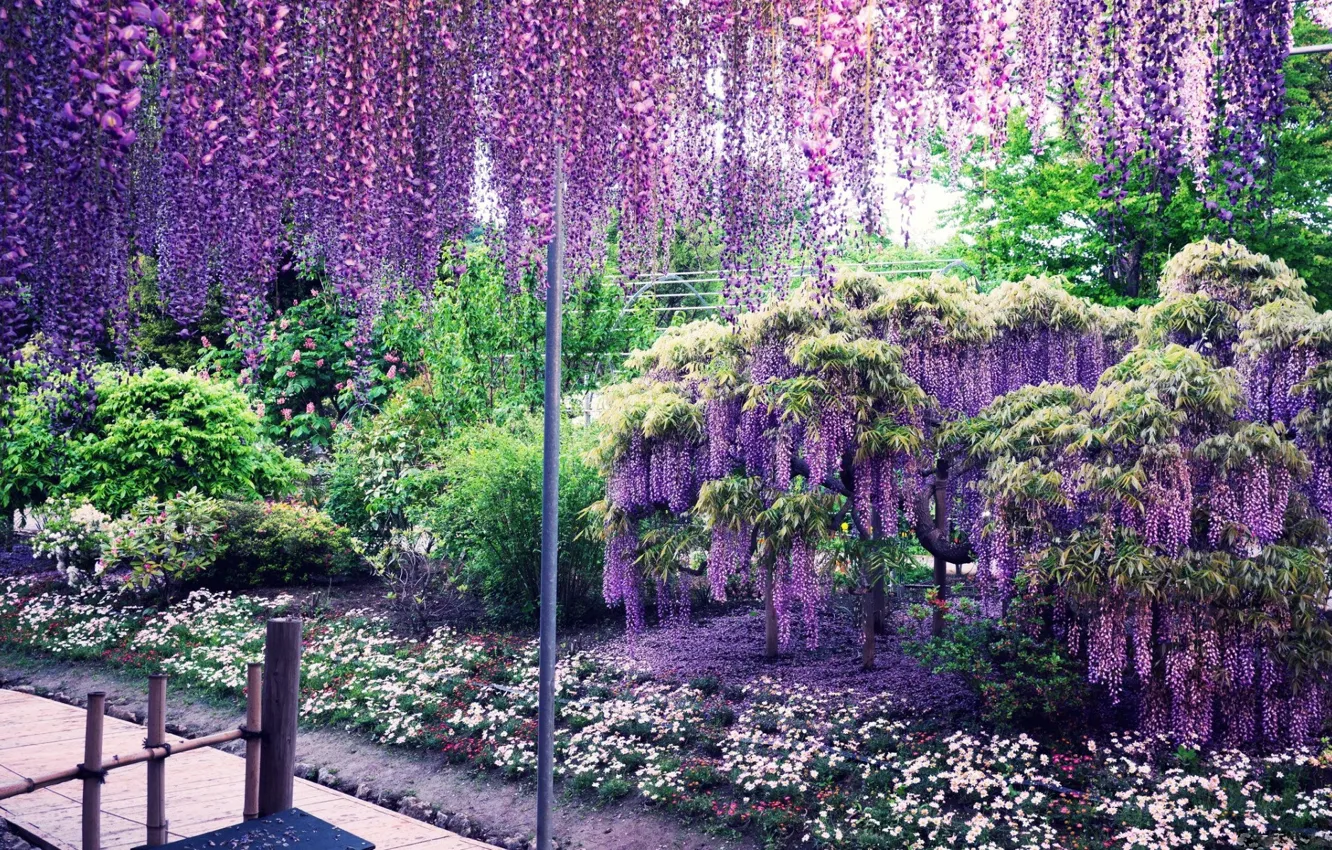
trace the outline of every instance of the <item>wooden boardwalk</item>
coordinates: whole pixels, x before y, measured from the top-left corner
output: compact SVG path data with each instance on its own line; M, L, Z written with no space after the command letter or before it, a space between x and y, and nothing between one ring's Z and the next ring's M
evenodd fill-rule
M82 762L86 712L81 708L0 688L0 784ZM169 757L166 762L166 812L172 841L242 822L245 759L207 747ZM375 844L378 850L479 850L489 846L298 777L294 790L294 806ZM81 782L73 781L0 802L0 816L51 850L78 850L81 844ZM146 841L146 764L141 764L110 771L102 792L102 847L106 850L127 850ZM106 716L103 758L141 749L145 736L145 727ZM168 735L167 742L176 743L180 738Z

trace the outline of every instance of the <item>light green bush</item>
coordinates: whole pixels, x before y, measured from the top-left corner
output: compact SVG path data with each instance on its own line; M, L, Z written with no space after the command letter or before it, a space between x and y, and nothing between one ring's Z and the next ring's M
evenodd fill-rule
M65 492L87 498L97 509L118 516L144 498L163 499L193 487L203 496L257 498L288 493L301 473L301 466L260 436L258 419L239 390L227 382L168 369L152 368L138 374L106 373L97 386L97 408L87 431L70 437L68 461L60 485Z

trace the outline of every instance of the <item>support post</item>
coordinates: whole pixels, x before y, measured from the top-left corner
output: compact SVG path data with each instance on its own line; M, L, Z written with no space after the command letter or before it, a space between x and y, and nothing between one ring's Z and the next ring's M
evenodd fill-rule
M564 241L563 150L557 143L554 156L552 238L547 247L543 435L542 524L539 628L539 649L537 819L536 850L552 850L551 812L554 798L553 776L554 756L557 576L558 558L558 511L561 409L562 323Z
M875 667L876 645L876 628L875 595L871 587L866 587L861 598L862 612L862 669L871 670Z
M101 793L104 776L102 772L103 731L105 708L105 692L92 692L87 695L87 705L84 759L81 766L84 770L82 806L82 850L100 850Z
M258 735L263 731L262 716L262 702L264 665L260 663L248 663L247 670L246 712L245 724L247 733L245 751L245 777L243 815L244 820L252 820L259 817L259 795L262 742Z
M934 578L936 589L936 600L938 604L933 613L931 631L932 637L941 637L944 631L944 604L947 598L947 563L941 555L935 555L933 564ZM946 538L948 529L947 504L947 479L949 468L947 460L941 456L937 462L934 486L935 520L935 527Z
M277 813L292 807L294 783L295 749L298 720L302 621L292 618L274 618L267 622L261 720L265 740L259 769L258 808L260 817Z
M157 846L167 843L168 827L165 811L165 758L155 758L147 762L147 832L146 845ZM150 748L165 744L165 726L167 677L164 673L150 675L149 682L146 746Z
M763 569L764 577L765 641L765 659L769 661L777 660L779 652L779 634L778 621L775 604L775 564L765 564Z

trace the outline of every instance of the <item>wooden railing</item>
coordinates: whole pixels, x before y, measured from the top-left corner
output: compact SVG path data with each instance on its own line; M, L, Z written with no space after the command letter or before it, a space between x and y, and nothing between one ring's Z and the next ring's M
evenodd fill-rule
M168 757L241 739L246 742L243 816L247 821L292 807L301 650L301 620L283 618L268 620L264 664L252 663L247 666L246 722L240 727L173 743L166 742L166 674L150 675L145 747L122 755L103 756L103 733L106 693L88 693L83 763L0 786L0 801L56 785L82 780L82 850L101 850L101 786L111 770L147 762L147 846L158 846L167 843L165 762Z

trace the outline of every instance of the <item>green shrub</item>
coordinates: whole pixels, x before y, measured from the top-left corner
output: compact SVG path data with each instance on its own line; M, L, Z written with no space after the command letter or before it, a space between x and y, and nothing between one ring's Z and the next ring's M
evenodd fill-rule
M448 427L429 384L420 378L395 395L381 412L355 430L346 424L338 429L323 507L334 520L350 529L358 538L375 547L385 544L395 532L411 527L410 515L436 498L444 485L438 457Z
M979 696L984 720L1004 730L1067 734L1085 728L1093 698L1092 686L1087 683L1085 667L1057 639L1033 637L1011 618L996 622L987 618L958 616L971 600L960 599L949 603L948 628L942 637L904 643L905 650L935 672L959 673ZM913 606L922 622L930 616L931 605Z
M523 419L510 424L477 426L461 432L447 447L442 496L419 517L420 523L444 542L445 552L459 563L466 585L481 596L491 614L502 620L532 622L539 605L542 456L542 437L539 420ZM596 441L591 429L565 427L560 461L559 616L566 624L601 616L605 609L601 599L602 545L582 532L581 512L604 495L600 476L582 457Z
M349 531L315 508L302 504L282 502L232 502L223 502L218 540L219 554L217 559L200 579L200 583L216 588L235 589L263 586L287 586L322 580L347 578L364 571L364 564L355 541Z
M0 387L0 393L7 391L10 398L0 401L0 514L7 518L17 511L41 504L56 490L60 476L59 472L64 454L64 445L53 429L48 394L38 390L40 376L36 366L26 362L15 366L4 387ZM0 538L5 537L12 526L5 522Z
M111 372L98 383L96 411L88 431L70 438L69 459L60 484L64 492L85 497L101 511L117 516L145 498L164 499L182 490L197 489L202 496L251 498L286 494L301 471L298 464L260 436L258 419L234 385L195 374L154 367L136 375Z

